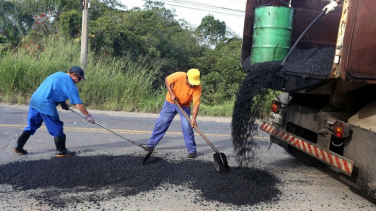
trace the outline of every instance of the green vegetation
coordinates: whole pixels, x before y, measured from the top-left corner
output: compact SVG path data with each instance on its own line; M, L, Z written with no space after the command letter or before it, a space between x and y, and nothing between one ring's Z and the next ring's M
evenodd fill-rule
M81 98L90 109L117 110L143 112L159 112L165 97L164 77L176 71L186 71L191 68L197 68L201 70L203 89L203 97L199 115L222 116L231 116L237 91L246 74L240 67L241 39L228 30L225 22L218 21L210 14L202 19L202 23L196 29L183 20L176 20L174 11L166 9L162 2L145 1L144 8L135 8L128 10L116 0L91 0L89 28L89 49L88 62L85 72L87 81L78 84ZM79 2L75 0L32 0L16 1L0 0L0 60L0 102L7 103L27 104L31 95L47 76L57 71L67 72L70 67L80 63L81 25L82 13Z
M161 67L156 66L152 69L143 68L142 64L135 63L126 57L122 59L118 59L106 62L102 61L89 63L87 68L86 75L87 81L82 82L77 85L80 91L80 95L85 104L92 108L108 110L117 110L147 112L159 112L165 94L162 86L153 89L153 85L154 77ZM23 104L27 102L31 95L47 76L58 71L67 72L70 67L79 63L79 57L80 49L78 43L62 40L60 42L45 44L48 48L41 53L36 53L32 51L21 48L15 53L9 51L3 55L0 61L0 93L2 93L0 100L2 102Z

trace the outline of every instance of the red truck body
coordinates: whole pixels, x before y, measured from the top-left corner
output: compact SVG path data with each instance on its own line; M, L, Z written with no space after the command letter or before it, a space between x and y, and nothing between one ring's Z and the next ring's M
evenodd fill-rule
M271 141L286 149L289 153L304 163L311 166L328 165L339 172L344 181L371 197L376 199L376 134L376 41L374 37L376 33L376 24L372 24L376 17L376 7L372 6L375 1L369 0L345 0L332 12L318 20L308 31L297 45L298 49L310 49L324 47L333 47L336 52L332 55L333 63L324 76L313 73L299 74L299 69L295 72L286 72L282 77L275 75L278 86L273 86L274 90L283 92L279 98L273 102L279 108L272 112L269 119L264 120L261 129L270 134ZM298 38L311 22L322 12L322 8L330 2L326 0L291 0L291 6L294 10L291 44L292 46ZM243 70L250 70L250 60L255 9L261 6L288 6L285 1L273 0L248 0L246 5L241 62Z

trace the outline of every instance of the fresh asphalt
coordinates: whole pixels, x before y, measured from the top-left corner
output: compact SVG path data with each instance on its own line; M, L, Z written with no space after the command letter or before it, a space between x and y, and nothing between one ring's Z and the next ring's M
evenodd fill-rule
M214 152L199 135L195 132L198 154L196 159L188 159L182 136L180 120L177 116L147 164L142 166L142 159L147 153L141 148L119 137L96 125L88 124L85 119L69 111L59 110L60 118L64 123L68 149L77 151L77 156L70 158L54 158L55 147L52 138L43 125L31 138L24 147L30 152L23 157L11 151L19 134L26 125L28 106L0 104L0 210L154 210L327 210L376 210L375 205L360 194L341 182L337 173L329 169L320 169L304 166L275 145L270 146L267 135L261 132L257 139L260 145L258 156L261 162L256 168L240 169L235 161L231 136L231 118L198 117L198 127L218 149L226 154L232 171L227 174L219 174L215 171L213 157ZM158 114L94 111L90 110L96 121L126 138L146 145Z

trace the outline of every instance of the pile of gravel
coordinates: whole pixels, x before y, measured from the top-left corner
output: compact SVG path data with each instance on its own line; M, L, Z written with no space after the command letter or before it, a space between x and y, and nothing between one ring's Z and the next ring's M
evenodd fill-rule
M98 202L120 197L132 196L142 192L153 190L163 184L168 184L182 186L195 190L199 190L207 201L216 201L236 205L252 205L264 202L269 203L279 199L280 192L277 186L280 182L278 178L264 170L240 167L234 168L228 173L219 174L215 169L214 163L197 160L182 160L178 162L170 162L160 158L151 157L147 164L142 165L143 157L127 155L117 156L101 155L101 156L58 158L53 158L46 160L27 161L10 163L0 166L0 185L12 185L16 191L35 190L45 190L31 196L41 203L57 208L85 201ZM103 194L95 194L97 190L110 190ZM77 193L85 193L85 194L70 196L66 193ZM92 192L89 196L86 192Z
M295 49L287 60L285 65L284 65L281 72L289 72L303 74L308 74L318 76L326 76L330 72L333 62L335 50L334 48L329 47L327 48L315 48L307 50L299 49Z
M267 75L270 71L266 68L270 67L275 68L279 67L282 74L287 73L308 74L316 76L326 76L330 71L332 67L335 49L331 47L324 48L315 48L306 50L302 49L295 48L283 66L280 65L282 61L276 61L257 63L251 66L245 64L250 63L249 57L243 61L243 68L250 74L254 74L261 71Z

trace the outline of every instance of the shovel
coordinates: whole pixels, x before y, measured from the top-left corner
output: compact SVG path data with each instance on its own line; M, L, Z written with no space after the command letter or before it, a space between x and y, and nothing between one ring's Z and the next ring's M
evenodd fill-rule
M142 146L142 145L135 142L122 136L119 134L109 129L102 125L97 122L94 123L99 126L116 135L123 139L128 141L150 152L148 152L148 153L143 160L143 165L146 162L152 153L153 152L153 148L149 148ZM70 107L69 110L78 115L84 118L86 117L79 113L78 113L72 109Z
M227 172L231 169L230 168L228 165L227 159L224 153L220 153L208 139L198 128L195 124L193 127L201 136L209 145L215 152L215 153L213 156L216 170L220 173ZM179 109L187 119L191 124L191 121L189 117L177 102L175 100L175 103L178 107Z

